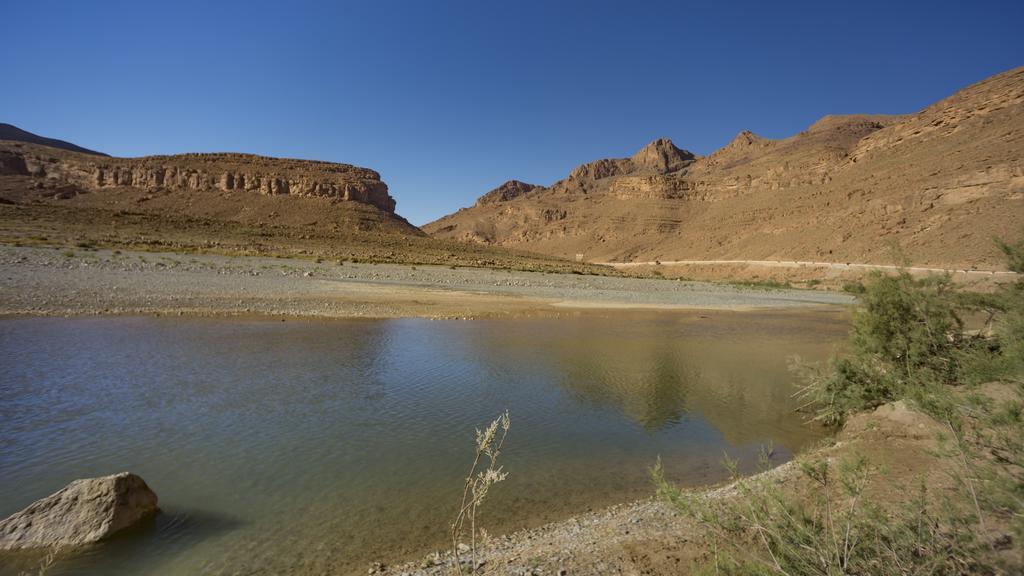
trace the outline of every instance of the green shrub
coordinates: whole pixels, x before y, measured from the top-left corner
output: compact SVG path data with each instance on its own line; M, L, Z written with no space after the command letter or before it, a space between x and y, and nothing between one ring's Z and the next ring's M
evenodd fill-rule
M844 283L842 287L843 291L854 294L863 294L866 289L863 283L859 281L850 281Z
M954 381L957 374L956 350L962 344L963 322L957 312L955 290L949 276L932 276L917 280L904 270L893 276L886 276L876 272L870 277L854 319L852 338L853 347L859 355L877 359L896 372L896 377L904 381L924 380L946 383Z
M931 276L916 280L905 270L893 275L872 272L867 278L855 311L848 355L834 360L826 367L796 365L802 385L798 393L808 404L818 407L817 419L833 425L841 424L849 412L871 408L890 401L917 394L936 385L958 382L966 350L974 346L974 338L964 337L960 298L949 276Z
M995 324L995 332L1001 347L1000 355L1004 362L1004 375L1015 375L1019 379L1024 370L1024 276L1018 276L1017 280L1012 284L1003 288L999 294L1002 316L1000 321ZM1024 230L1021 238L1014 245L999 241L998 243L1008 260L1008 269L1020 275L1024 275Z
M875 271L866 278L855 310L848 354L835 359L825 367L796 364L801 386L798 393L808 405L817 407L816 419L832 425L840 425L849 413L870 408L902 398L912 398L927 409L941 410L943 396L934 392L940 386L1020 378L1024 370L1024 280L1019 280L994 294L968 294L960 291L948 275L914 278L904 269L892 276ZM1013 271L1024 272L1024 243L1023 239L1015 244L999 243ZM966 313L988 312L987 327L976 334L965 334L963 317Z

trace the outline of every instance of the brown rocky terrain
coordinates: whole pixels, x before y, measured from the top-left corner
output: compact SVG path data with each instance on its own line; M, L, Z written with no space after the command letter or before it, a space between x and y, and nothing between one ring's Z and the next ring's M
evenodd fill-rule
M629 159L603 159L580 166L554 185L504 194L492 192L476 204L422 227L434 237L524 249L569 258L579 255L592 262L718 261L739 260L892 264L894 242L914 265L962 269L1002 269L1002 261L992 237L1016 238L1024 224L1024 68L1018 68L977 83L917 113L903 116L856 115L827 116L795 136L776 141L742 131L730 144L706 157L697 157L665 139L655 140ZM729 276L729 266L717 266L714 276Z
M0 175L33 177L44 189L46 183L58 183L63 187L57 194L66 196L108 189L132 188L150 191L186 191L257 192L263 195L284 195L327 198L369 204L389 213L394 213L395 204L379 175L374 171L349 165L305 160L278 159L245 154L189 154L135 158L110 158L59 150L50 147L10 141L0 143Z
M13 127L0 133L14 140L0 140L0 242L24 245L105 246L149 250L265 255L308 256L347 260L445 264L561 271L612 272L592 265L571 263L552 257L464 243L432 239L395 212L395 202L377 171L345 164L264 157L247 154L222 153L116 158L85 152L73 144L40 137Z
M510 180L480 197L477 201L477 205L484 205L504 202L523 195L531 191L541 187L540 186L526 183L516 180Z

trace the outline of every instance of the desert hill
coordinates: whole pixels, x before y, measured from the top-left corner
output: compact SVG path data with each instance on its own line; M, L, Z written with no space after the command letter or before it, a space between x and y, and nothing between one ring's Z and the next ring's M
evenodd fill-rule
M535 185L526 183L516 180L510 180L480 197L477 201L477 205L484 205L507 201L527 193L533 190L542 187Z
M395 212L396 204L377 171L341 163L274 158L234 153L187 154L123 158L78 152L72 143L57 147L19 140L0 140L0 241L21 244L108 246L174 251L204 251L251 254L308 255L351 260L454 264L552 270L588 270L594 267L572 264L547 256L520 253L511 250L432 239Z
M915 114L900 116L866 115L827 116L797 135L777 141L742 131L729 145L705 157L697 157L665 139L654 140L631 158L598 160L581 166L551 186L487 196L471 208L464 209L422 227L435 237L522 248L562 257L583 254L588 261L725 260L803 260L870 263L891 263L893 239L914 264L948 267L1001 267L1001 260L991 238L1015 236L1024 224L1024 67L982 81Z
M260 224L350 226L355 230L412 235L420 235L421 231L394 214L395 203L378 174L372 170L344 164L225 153L119 158L92 155L23 142L0 141L0 198L20 205L45 203L80 209L95 208L213 219L247 224Z
M0 123L0 140L15 141L41 145L81 153L102 156L107 156L106 154L87 149L65 141L56 139L43 137L24 130L13 125L5 123Z

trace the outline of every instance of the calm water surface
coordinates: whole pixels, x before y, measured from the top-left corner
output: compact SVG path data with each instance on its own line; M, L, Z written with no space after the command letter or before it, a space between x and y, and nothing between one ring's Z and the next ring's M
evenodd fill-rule
M819 312L585 315L578 318L440 322L415 319L332 322L140 318L0 319L0 516L5 516L79 478L130 470L142 475L158 494L163 512L151 526L60 561L49 574L365 573L369 561L419 556L442 546L472 452L473 430L508 408L513 424L503 459L510 478L493 492L482 521L492 533L536 525L587 510L652 494L646 471L660 454L671 477L684 482L713 482L724 478L719 462L724 451L753 467L759 447L771 441L780 462L821 435L792 413L790 355L820 360L836 350L848 327L838 314ZM0 555L0 574L14 574L34 558Z

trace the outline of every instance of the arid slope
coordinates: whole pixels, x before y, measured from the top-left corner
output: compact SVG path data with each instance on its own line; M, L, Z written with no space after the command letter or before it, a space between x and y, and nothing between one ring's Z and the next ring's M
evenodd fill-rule
M598 267L500 248L433 239L395 213L395 202L377 171L345 164L226 153L118 158L75 151L81 149L71 144L39 137L12 127L12 140L0 140L0 242L25 245L52 245L103 246L181 252L203 251L263 255L304 255L347 260L447 264L559 271L601 271ZM60 148L35 142L61 143Z
M422 227L433 236L520 248L570 258L580 254L589 261L713 260L809 260L831 262L892 263L894 241L914 264L958 268L1002 268L1002 261L991 238L1015 236L1024 224L1024 68L1017 68L971 86L915 114L903 116L826 116L803 132L782 140L771 140L743 131L727 146L706 157L697 157L664 139L653 142L629 159L605 159L582 165L552 187L504 186L474 205Z
M109 155L82 147L66 141L40 136L27 131L10 124L4 123L0 123L0 140L5 140L22 142L41 145L76 152L101 156L107 156Z

